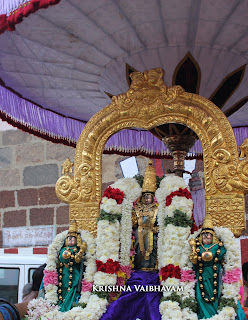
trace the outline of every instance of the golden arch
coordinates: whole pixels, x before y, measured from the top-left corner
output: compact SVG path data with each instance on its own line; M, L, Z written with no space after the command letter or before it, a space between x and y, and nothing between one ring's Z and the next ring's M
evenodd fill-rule
M112 103L93 116L87 124L78 141L75 156L74 176L70 175L68 172L57 181L56 188L57 195L61 200L70 204L70 219L76 219L81 227L95 233L101 195L101 162L103 149L107 141L112 135L121 130L134 127L148 129L166 123L179 123L189 127L198 135L203 147L205 179L206 203L206 212L212 214L216 225L223 225L231 228L235 235L240 235L245 226L244 201L244 192L248 191L248 166L246 158L240 162L236 142L230 123L220 109L208 100L200 96L186 92L179 86L167 87L163 81L164 70L157 68L142 73L138 72L131 73L132 85L126 93L113 97Z

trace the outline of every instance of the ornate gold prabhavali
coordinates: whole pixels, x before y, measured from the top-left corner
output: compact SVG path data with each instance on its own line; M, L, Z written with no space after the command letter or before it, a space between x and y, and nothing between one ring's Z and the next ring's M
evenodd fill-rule
M94 115L87 124L82 132L77 144L74 168L74 176L71 172L72 164L68 160L64 167L64 175L58 179L56 186L56 192L59 199L70 204L70 220L76 219L80 229L86 229L95 234L97 218L99 214L99 205L101 194L102 152L107 141L112 135L121 130L131 128L139 128L148 129L166 123L178 123L189 127L198 135L203 147L205 179L206 207L206 214L212 214L214 225L229 227L238 237L245 227L244 193L248 192L248 160L246 156L248 152L248 139L241 146L243 159L239 159L237 145L231 125L221 110L210 101L198 95L185 92L180 86L167 87L163 81L164 70L158 68L143 72L135 72L131 74L132 83L127 92L112 98L112 103Z

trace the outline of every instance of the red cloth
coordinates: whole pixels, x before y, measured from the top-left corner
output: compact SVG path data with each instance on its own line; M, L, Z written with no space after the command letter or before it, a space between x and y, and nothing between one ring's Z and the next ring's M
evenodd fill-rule
M58 4L61 0L31 0L19 6L19 8L13 12L10 12L8 16L6 14L2 15L0 15L0 34L7 30L12 31L16 30L15 29L15 25L23 21L23 17L26 17L32 13L33 13L42 8L46 8L49 6Z

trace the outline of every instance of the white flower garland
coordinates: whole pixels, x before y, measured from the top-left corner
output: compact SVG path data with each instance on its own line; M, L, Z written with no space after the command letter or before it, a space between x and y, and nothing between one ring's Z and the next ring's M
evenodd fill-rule
M110 214L121 214L121 220L111 223L107 220L100 220L97 227L96 252L95 256L95 241L88 231L81 231L81 238L87 242L86 261L86 269L84 275L84 279L97 285L116 285L117 274L111 274L100 271L96 272L96 259L105 264L110 258L125 267L130 265L130 252L132 229L131 213L134 201L141 196L141 189L135 178L128 178L119 180L110 186L121 190L125 194L122 204L117 204L116 200L103 197L99 208ZM172 225L164 225L165 216L171 217L176 209L186 213L187 217L191 217L193 205L192 200L184 197L174 196L170 205L166 207L165 202L167 196L181 188L186 188L184 180L176 176L167 176L161 181L160 186L155 195L159 203L158 212L158 223L159 227L158 240L158 265L160 269L169 264L180 267L183 271L192 271L192 264L189 259L191 248L188 242L190 238L195 237L200 231L189 237L190 227L179 227ZM108 301L88 292L82 292L79 303L87 303L86 308L76 307L64 313L58 311L58 307L53 305L58 303L57 286L50 285L46 286L46 300L39 299L33 300L29 306L30 312L28 319L33 320L41 319L68 320L78 320L82 319L93 320L99 320L105 311ZM225 271L231 271L239 266L237 244L230 230L223 228L215 228L216 235L222 240L227 251L225 258ZM179 303L172 301L164 301L158 306L163 320L185 319L198 320L197 315L188 308L181 309ZM67 230L57 236L49 249L46 271L56 271L57 257L67 235ZM194 281L183 282L175 278L168 278L160 284L170 286L183 286L184 290L177 293L184 299L188 297L195 297ZM238 299L238 283L229 284L224 282L223 297ZM235 310L230 307L226 307L209 320L235 319ZM35 306L41 306L39 316L34 313ZM162 295L167 296L171 294L164 291Z
M116 200L111 198L103 197L100 206L100 210L104 210L107 214L121 214L121 224L117 219L114 223L107 220L100 220L97 225L96 254L96 259L104 263L111 259L116 262L120 262L120 266L128 266L130 263L130 252L132 228L131 213L133 202L135 200L141 195L141 189L135 178L127 178L125 179L121 179L109 186L112 188L118 189L124 193L124 198L122 203L118 204ZM116 285L117 279L117 275L99 271L95 273L94 280L94 285ZM97 314L98 318L96 317L93 319L99 319L103 314L108 303L107 299L102 299L104 307Z
M164 265L172 264L181 268L181 270L189 270L193 271L193 266L189 258L191 250L188 240L200 234L201 229L189 236L190 232L190 228L177 227L170 225L164 226L164 221L165 217L172 217L175 209L185 212L188 217L190 217L193 209L193 203L191 199L187 199L183 197L174 196L170 205L166 207L165 202L166 197L172 192L176 191L180 188L184 189L186 186L182 178L170 176L165 178L160 182L160 187L155 194L159 204L158 218L159 226L158 250L159 266L160 270ZM239 268L239 251L237 243L232 233L228 228L216 227L214 229L218 238L222 240L227 251L225 255L225 272ZM163 301L160 305L160 312L162 316L162 320L183 319L198 319L196 313L192 312L189 308L181 309L178 303L174 301ZM160 283L166 285L174 285L176 286L180 284L184 286L184 290L177 293L184 299L188 297L195 297L195 285L194 281L183 282L179 282L179 279L169 278ZM223 298L233 298L236 302L238 299L239 285L239 281L232 283L224 283L222 292ZM236 315L234 308L226 306L219 313L208 320L234 320ZM170 296L169 292L163 292L163 296Z
M170 195L172 192L187 188L183 178L172 175L173 176L167 176L160 182L160 186L155 194L159 204L158 215L159 232L158 239L158 265L159 269L171 264L175 266L179 266L181 270L189 270L189 261L190 247L185 245L190 233L190 227L180 227L169 224L165 227L165 217L173 217L174 213L176 209L186 213L188 218L192 217L193 201L184 197L174 196L169 206L166 206L166 197ZM168 300L160 303L159 309L162 316L162 320L185 319L198 320L197 315L188 308L181 309L178 302ZM161 284L167 286L174 286L176 287L183 286L185 290L177 292L181 297L190 297L195 296L194 288L195 284L194 282L182 282L178 279L174 278L167 278L165 281L161 281ZM171 291L164 291L162 296L167 297L171 295Z
M124 192L125 197L121 205L120 204L122 214L121 221L120 244L120 254L119 261L122 266L128 266L130 263L130 251L131 243L132 225L131 214L134 201L141 196L142 190L140 186L135 178L123 178L125 179L120 179L110 186L113 188L117 188L123 192ZM115 208L110 211L115 210L116 206Z

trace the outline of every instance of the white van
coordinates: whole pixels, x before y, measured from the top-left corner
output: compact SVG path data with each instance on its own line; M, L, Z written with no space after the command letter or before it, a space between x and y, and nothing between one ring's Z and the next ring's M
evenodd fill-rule
M0 298L6 299L12 303L18 303L22 302L22 292L24 285L32 281L32 275L35 269L46 262L46 255L44 254L27 255L11 254L0 254Z

